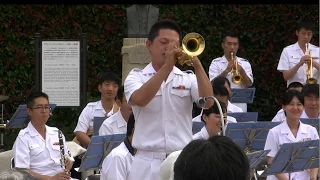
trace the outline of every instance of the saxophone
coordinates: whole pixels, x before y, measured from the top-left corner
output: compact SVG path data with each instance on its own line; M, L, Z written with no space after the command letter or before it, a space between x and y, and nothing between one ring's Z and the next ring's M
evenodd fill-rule
M60 156L61 156L60 160L61 166L64 171L66 171L65 160L65 149L64 144L62 131L60 129L58 132L59 141L60 149Z

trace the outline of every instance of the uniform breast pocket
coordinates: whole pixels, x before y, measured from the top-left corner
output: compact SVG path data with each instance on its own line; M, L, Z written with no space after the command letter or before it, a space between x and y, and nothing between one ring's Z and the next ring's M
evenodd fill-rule
M44 147L42 147L38 144L33 144L35 145L31 145L30 148L30 152L31 156L36 157L40 155L40 154L44 152Z
M173 86L171 90L171 95L170 99L174 109L179 112L181 111L185 111L190 106L191 102L191 86L180 87L178 86Z
M300 58L296 56L291 56L289 60L289 64L290 68L293 68L300 60Z

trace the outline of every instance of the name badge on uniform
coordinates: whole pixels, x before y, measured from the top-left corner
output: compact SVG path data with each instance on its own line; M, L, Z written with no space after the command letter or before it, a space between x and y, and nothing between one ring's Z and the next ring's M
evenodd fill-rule
M172 89L183 90L190 90L190 88L186 88L184 85L180 85L176 87L173 86Z
M30 145L30 149L34 149L40 147L40 145L38 144L33 144L35 145Z
M60 145L59 142L54 142L53 145Z
M295 59L299 59L299 57L295 56L291 56L291 58Z

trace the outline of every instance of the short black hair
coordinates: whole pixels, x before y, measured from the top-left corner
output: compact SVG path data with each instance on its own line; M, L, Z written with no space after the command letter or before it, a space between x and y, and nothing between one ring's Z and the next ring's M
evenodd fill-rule
M215 101L214 103L211 107L207 109L203 109L203 110L202 114L208 116L212 113L216 114L220 114L219 108L217 103ZM225 113L227 112L227 108L226 104L220 101L218 101L220 104L222 112ZM201 117L201 121L205 122L202 116Z
M301 20L297 22L296 26L296 30L299 31L302 29L310 30L310 31L314 32L315 29L314 24L313 22L306 18L305 19L301 19Z
M180 43L181 45L182 39L182 33L181 29L178 24L174 21L169 19L161 19L154 23L150 29L148 36L148 40L152 42L153 42L154 39L159 35L159 31L162 29L168 29L176 31L179 35Z
M35 102L34 100L37 98L42 97L46 98L48 101L49 103L49 98L47 94L43 92L41 92L35 91L37 92L33 92L29 94L26 100L26 104L28 108L32 108L34 106Z
M301 92L304 98L305 97L311 95L315 95L318 99L319 97L319 84L305 84L302 89L302 92Z
M216 86L220 86L221 84L223 87L226 82L227 82L227 83L231 89L231 85L229 80L225 77L221 76L218 76L216 77L212 80L212 87Z
M112 81L114 82L120 87L122 83L121 82L121 78L116 74L112 72L104 72L101 76L99 81L99 85L101 85L106 81Z
M133 113L131 113L128 120L127 125L127 129L126 136L131 136L132 135L135 124L135 118Z
M228 37L237 38L239 42L239 36L237 32L231 30L227 30L229 31L226 31L223 38L223 42L225 42L226 37Z
M246 155L243 150L228 137L216 135L211 137L207 140L203 139L199 139L191 141L181 152L174 164L174 180L241 180L247 180L250 176L250 170L249 161Z
M292 82L288 85L287 89L294 88L298 88L299 87L303 88L303 84L299 82Z
M290 104L290 103L295 96L300 102L300 103L304 104L304 99L301 92L300 92L296 90L289 90L287 91L286 91L283 97L282 102L283 102L282 105L286 105Z
M117 95L116 99L118 99L122 102L123 101L124 93L124 86L122 85L119 89L118 87Z
M229 93L226 87L222 85L218 85L220 86L215 86L211 87L213 88L213 91L214 95L223 96L229 96Z

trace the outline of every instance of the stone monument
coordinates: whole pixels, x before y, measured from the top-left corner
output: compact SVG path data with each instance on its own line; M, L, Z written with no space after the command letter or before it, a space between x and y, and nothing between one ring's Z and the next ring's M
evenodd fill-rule
M133 68L140 68L140 69L144 68L147 64L151 62L151 57L149 52L146 46L147 37L150 29L154 23L158 20L159 14L159 9L151 5L147 5L143 4L144 5L133 5L127 8L126 7L127 15L127 25L128 31L127 38L123 38L123 46L121 51L122 55L122 84L129 73Z

